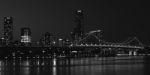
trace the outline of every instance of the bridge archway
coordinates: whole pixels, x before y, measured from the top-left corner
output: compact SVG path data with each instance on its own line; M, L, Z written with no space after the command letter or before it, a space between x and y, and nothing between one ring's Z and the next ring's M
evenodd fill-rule
M82 39L78 41L78 44L100 44L100 32L102 31L99 30L95 30L97 31L90 31L90 32L86 34L85 38Z

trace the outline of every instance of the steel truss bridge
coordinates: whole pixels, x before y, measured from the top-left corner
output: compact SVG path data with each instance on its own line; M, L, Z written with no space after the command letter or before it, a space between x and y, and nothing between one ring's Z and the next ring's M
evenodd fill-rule
M139 41L137 37L131 37L126 40L125 41L121 43L117 43L107 42L103 40L99 39L101 38L101 31L99 30L94 30L96 31L91 31L88 33L87 33L85 37L81 39L77 42L73 44L70 45L70 47L101 47L116 48L122 48L137 49L144 49L144 45Z

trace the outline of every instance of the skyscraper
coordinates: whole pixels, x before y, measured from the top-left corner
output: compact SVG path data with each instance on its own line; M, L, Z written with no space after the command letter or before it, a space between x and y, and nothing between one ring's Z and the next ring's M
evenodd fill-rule
M76 43L81 39L83 38L84 32L84 14L82 10L76 10L75 13L74 17L75 19L74 23L75 21L75 28L74 28L72 33L71 34L72 36L72 40Z
M11 45L11 44L13 40L13 18L11 17L4 17L4 36L5 44L6 46Z
M21 44L24 46L30 46L31 44L31 32L30 28L26 27L22 28L21 29Z
M51 33L47 32L44 34L43 34L41 39L40 40L40 44L43 46L53 46L57 43L56 42L54 37Z

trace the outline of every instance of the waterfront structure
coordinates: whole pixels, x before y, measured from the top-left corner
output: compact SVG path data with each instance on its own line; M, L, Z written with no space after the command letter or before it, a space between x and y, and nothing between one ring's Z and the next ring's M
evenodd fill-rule
M79 40L83 38L84 34L84 14L82 10L76 10L75 13L75 17L74 15L75 21L75 29L74 27L73 32L71 32L73 42L76 44Z
M4 36L5 44L6 46L10 46L13 40L13 18L9 16L10 17L4 17Z
M31 32L30 28L26 27L22 28L21 29L21 45L24 46L30 46L31 44Z

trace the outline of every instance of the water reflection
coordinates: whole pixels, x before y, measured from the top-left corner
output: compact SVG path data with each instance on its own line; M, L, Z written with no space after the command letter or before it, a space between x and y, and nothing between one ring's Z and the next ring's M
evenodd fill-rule
M56 67L53 67L52 71L53 71L52 75L57 75Z
M150 61L144 61L149 59L143 59L133 60L135 59L130 60L117 58L112 57L114 58L91 58L73 59L45 59L47 60L42 59L24 60L1 60L0 63L0 75L85 75L111 75L113 74L118 75L122 74L123 75L139 75L148 74L149 72L150 67L147 67L150 65Z
M30 67L26 66L28 67L24 67L20 68L20 74L23 75L30 75Z
M38 66L36 71L37 73L37 75L41 74L40 73L40 68Z
M53 66L56 66L56 58L54 58L53 61Z

